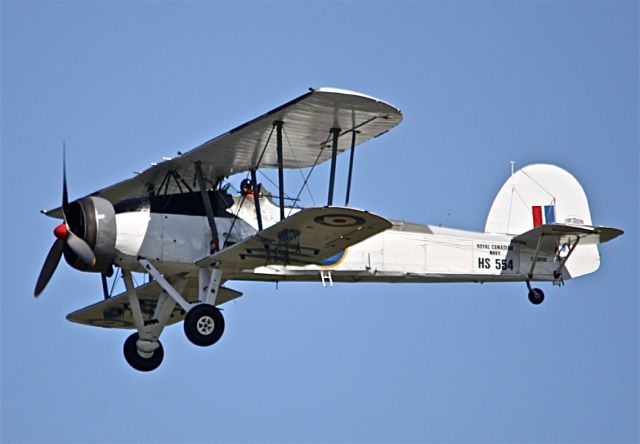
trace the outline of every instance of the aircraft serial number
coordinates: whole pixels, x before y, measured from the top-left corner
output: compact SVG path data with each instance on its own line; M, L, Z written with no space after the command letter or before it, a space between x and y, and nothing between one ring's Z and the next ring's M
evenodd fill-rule
M501 259L495 258L493 268L504 271L509 270L513 270L513 260ZM478 258L478 268L485 269L492 269L491 258Z

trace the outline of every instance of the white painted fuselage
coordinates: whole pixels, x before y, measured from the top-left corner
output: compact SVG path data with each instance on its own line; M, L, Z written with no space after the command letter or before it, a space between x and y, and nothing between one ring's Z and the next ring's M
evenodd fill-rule
M344 252L317 265L297 266L269 265L225 274L224 279L272 281L319 281L322 273L330 273L333 281L352 282L360 281L393 282L474 282L497 281L552 280L558 261L555 255L540 254L535 258L535 251L512 242L513 236L502 234L492 234L401 222L393 222L392 228L350 247ZM197 273L195 262L211 254L211 237L206 217L156 213L152 213L147 210L117 214L116 265L134 271L143 271L137 259L141 257L149 259L162 273ZM256 233L257 223L253 202L241 206L238 199L230 212L239 216L234 223L234 218L215 218L220 242L235 243ZM263 197L261 203L264 225L269 226L279 221L278 208ZM528 277L535 259L537 263L532 277ZM564 278L571 277L563 273Z

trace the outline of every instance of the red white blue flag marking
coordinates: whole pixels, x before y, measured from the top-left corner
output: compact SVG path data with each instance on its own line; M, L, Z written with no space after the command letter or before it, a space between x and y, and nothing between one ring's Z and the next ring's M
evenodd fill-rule
M555 221L555 209L554 205L547 205L545 206L532 206L533 224L534 228L540 225L554 223Z

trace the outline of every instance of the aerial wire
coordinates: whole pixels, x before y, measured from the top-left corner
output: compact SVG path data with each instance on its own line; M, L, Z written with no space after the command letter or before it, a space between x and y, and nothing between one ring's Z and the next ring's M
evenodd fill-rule
M545 188L528 174L523 170L519 170L533 182L541 189L546 193L552 198L552 199L554 203L556 199L554 195L552 194Z

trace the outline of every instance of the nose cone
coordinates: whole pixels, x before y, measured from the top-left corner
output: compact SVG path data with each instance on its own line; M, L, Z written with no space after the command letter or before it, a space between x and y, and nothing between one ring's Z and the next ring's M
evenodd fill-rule
M54 229L54 233L55 237L61 241L63 241L67 238L68 234L66 224L63 223L59 225Z

